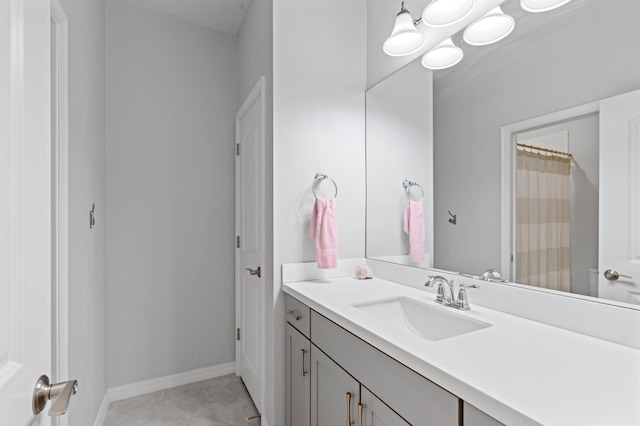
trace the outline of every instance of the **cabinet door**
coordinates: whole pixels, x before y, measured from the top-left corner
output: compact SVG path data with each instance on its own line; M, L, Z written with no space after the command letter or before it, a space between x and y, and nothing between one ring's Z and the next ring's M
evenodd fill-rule
M365 388L361 386L361 402L358 406L359 415L358 416L359 421L358 426L410 426L407 422L379 399Z
M465 401L463 405L463 426L505 426L500 422Z
M312 343L311 354L311 426L338 426L355 424L357 417L357 405L359 401L359 383L348 374L314 345Z
M287 322L286 330L286 426L309 426L311 417L310 414L311 389L310 370L310 341Z

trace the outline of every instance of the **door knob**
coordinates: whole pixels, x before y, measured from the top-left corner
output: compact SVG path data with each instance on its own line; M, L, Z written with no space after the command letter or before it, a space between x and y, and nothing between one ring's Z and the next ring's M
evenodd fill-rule
M261 275L261 267L259 266L258 268L254 270L250 268L244 268L249 271L250 275L257 275L260 279Z
M632 277L627 275L624 275L620 274L616 271L609 269L604 272L604 276L607 280L614 281L618 280L621 277L632 279Z
M38 380L35 387L33 397L33 402L32 406L34 414L39 414L45 408L47 401L56 398L49 411L49 416L58 416L63 415L67 412L70 398L73 395L77 393L78 385L76 380L67 381L51 385L48 376L42 375Z

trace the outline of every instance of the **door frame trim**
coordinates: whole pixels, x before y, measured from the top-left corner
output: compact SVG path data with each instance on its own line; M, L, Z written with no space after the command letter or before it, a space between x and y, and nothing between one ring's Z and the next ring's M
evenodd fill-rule
M56 115L52 117L52 164L55 174L52 184L52 207L55 211L55 235L51 235L55 246L55 272L52 277L52 378L54 382L67 380L69 376L69 308L68 304L69 284L69 201L68 181L69 155L68 73L68 19L59 0L51 0L51 19L55 26L56 39L52 46L52 56L55 55L55 73L51 78L56 90L54 111ZM68 424L68 416L61 416L57 425L64 426Z
M546 126L563 121L598 112L600 111L600 101L596 101L506 125L500 128L501 140L501 171L500 175L501 193L501 272L507 281L515 281L515 262L511 262L511 255L515 255L516 240L515 242L516 228L514 216L516 161L516 135L520 132Z
M261 132L262 136L259 142L261 153L260 165L262 174L260 192L260 204L265 208L265 193L266 189L265 180L265 155L266 125L265 92L266 80L265 76L261 76L256 84L239 109L235 117L234 153L236 149L236 144L240 143L239 124L240 118L245 115L259 97L261 104ZM239 250L236 245L235 254L235 321L236 329L240 326L242 317L242 306L239 288L241 283L241 270ZM260 387L261 401L259 401L261 414L264 410L265 406L266 377L265 364L265 347L264 340L266 336L266 321L262 321L262 341L259 348L260 354L259 358L260 366ZM240 236L240 202L238 194L240 189L239 156L235 155L235 236ZM260 263L263 270L262 274L265 278L270 276L263 271L268 268L265 262L265 215L262 213L259 225L262 235L262 245ZM240 351L240 341L236 339L235 350L235 371L238 376L240 365L237 358ZM266 285L262 293L262 317L265 318Z

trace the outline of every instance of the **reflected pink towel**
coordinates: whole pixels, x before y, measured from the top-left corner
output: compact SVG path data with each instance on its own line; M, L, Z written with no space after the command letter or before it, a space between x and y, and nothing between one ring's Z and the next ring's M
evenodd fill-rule
M404 231L409 234L410 252L410 256L411 260L418 261L424 259L424 242L425 238L424 233L424 224L423 201L410 201L405 211L404 220Z
M316 251L316 260L319 268L328 269L333 269L337 268L337 249L338 245L337 230L337 220L335 199L326 199L318 197L314 206L309 231L309 236L315 239Z

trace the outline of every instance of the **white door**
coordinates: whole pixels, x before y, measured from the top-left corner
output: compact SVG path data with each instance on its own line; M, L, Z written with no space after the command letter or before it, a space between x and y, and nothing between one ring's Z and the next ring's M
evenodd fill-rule
M242 106L236 116L236 251L236 374L241 376L259 412L263 410L264 368L263 362L264 352L264 257L265 202L264 169L264 77L262 77Z
M50 77L50 4L49 0L0 1L0 257L0 425L44 425L50 422L46 412L37 416L32 413L32 397L36 380L51 370L51 228Z
M635 91L600 101L600 194L599 227L599 297L640 305L640 91ZM616 273L620 276L617 280Z

